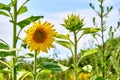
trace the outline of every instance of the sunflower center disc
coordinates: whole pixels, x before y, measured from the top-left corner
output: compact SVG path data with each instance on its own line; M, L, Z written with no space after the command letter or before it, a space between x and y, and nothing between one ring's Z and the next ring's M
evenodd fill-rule
M39 40L40 39L43 37L43 33L39 31L36 36Z
M44 33L42 31L36 30L34 34L33 38L36 42L40 43L44 41Z

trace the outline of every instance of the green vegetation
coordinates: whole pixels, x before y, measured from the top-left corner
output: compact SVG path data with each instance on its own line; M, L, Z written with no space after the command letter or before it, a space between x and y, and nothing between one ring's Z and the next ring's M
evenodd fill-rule
M30 44L27 44L25 40L26 39L21 39L19 36L22 30L33 22L36 27L37 24L37 27L39 22L35 24L35 21L39 20L39 19L44 17L42 16L31 16L18 22L18 16L26 12L27 12L27 7L24 5L30 0L25 0L25 1L18 9L17 4L18 4L17 0L10 0L12 1L8 4L0 3L0 15L2 15L11 18L10 23L13 24L13 44L12 48L5 40L0 39L0 80L120 80L120 38L119 36L115 36L116 32L118 32L120 28L120 21L115 27L111 26L107 27L106 23L106 19L109 14L112 10L113 8L112 6L108 7L104 6L104 4L105 0L98 0L99 6L99 10L96 10L96 6L95 6L91 3L90 2L90 7L95 11L99 20L99 22L97 22L95 17L93 17L93 25L95 26L89 27L85 26L84 18L78 15L73 14L68 14L68 17L64 19L64 23L60 25L70 32L68 33L70 34L63 34L54 32L55 30L50 28L52 27L50 23L45 22L45 23L41 25L40 23L40 27L46 26L47 27L45 29L41 28L32 29L35 30L32 39L35 40L39 43L41 42L41 44L36 46L38 47L35 49L35 53L30 52L19 55L21 51L25 49L25 50L30 48ZM46 41L46 45L42 44L42 42L46 39L48 39L45 37L53 37L53 35L54 35L54 38L49 39L51 43L52 42L53 42L55 38L55 43L63 46L64 48L69 50L72 55L70 58L69 56L67 60L58 60L52 59L48 57L38 57L38 55L37 51L40 52L41 50L45 52L47 52L50 47L53 45ZM85 50L79 49L78 44L85 35L89 35L93 37L94 41L94 46L96 46ZM11 57L10 60L7 60L8 57ZM56 53L53 56L59 55ZM17 44L19 40L21 43ZM43 30L47 30L50 31L48 32ZM18 44L21 47L17 47ZM18 27L20 30L17 31ZM31 41L31 42L35 42L36 41ZM49 32L50 32L51 32L52 36ZM31 29L27 30L30 31ZM99 23L99 25L96 24ZM40 39L43 38L45 39ZM28 42L29 43L29 39Z

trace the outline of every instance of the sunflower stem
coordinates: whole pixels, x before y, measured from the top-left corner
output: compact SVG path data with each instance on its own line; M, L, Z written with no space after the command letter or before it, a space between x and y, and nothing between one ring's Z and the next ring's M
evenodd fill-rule
M16 26L17 28L16 22L17 24L17 0L15 0L14 10L14 14L13 21L14 22L13 25L13 48L16 48L16 39L17 41L16 36L16 31L17 33L16 29L17 30ZM12 76L12 78L13 80L17 80L17 73L16 66L15 66L17 59L16 61L17 57L16 59L17 54L16 56L16 51L12 52L14 53L13 62Z
M106 63L105 56L104 57L105 52L105 48L104 35L104 25L105 27L104 18L104 14L103 16L104 12L104 8L103 4L104 0L101 0L100 5L100 13L101 11L100 16L100 22L101 28L101 32L102 46L102 66L103 70L102 73L102 77L105 77L106 75L106 65L105 67Z
M6 66L10 69L11 69L11 66L10 66L5 62L1 60L0 59L0 63L4 64Z
M37 51L35 51L34 60L34 65L33 74L33 78L34 76L33 80L37 80L36 68L37 62Z
M77 36L75 31L74 33L74 80L78 80L77 75Z

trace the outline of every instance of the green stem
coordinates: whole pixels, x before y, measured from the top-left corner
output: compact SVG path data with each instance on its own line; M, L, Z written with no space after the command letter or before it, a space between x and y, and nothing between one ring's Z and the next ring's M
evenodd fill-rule
M37 51L35 51L34 59L34 63L33 76L34 76L33 80L37 80L37 75L36 71L37 59Z
M0 41L4 42L8 47L10 45L3 40L1 38Z
M83 57L80 57L77 62L77 66L78 66L82 58ZM81 38L82 38L83 34L81 35L80 36L77 41L78 43Z
M75 31L74 33L74 80L78 80L77 75L77 36Z
M16 26L17 20L17 0L15 1L14 10L14 18L13 31L13 48L16 48L16 34L17 30L16 32L17 28L16 30L17 24ZM13 64L12 78L13 80L17 80L17 71L15 65L17 60L15 59L17 59L16 56L16 51L14 51Z
M77 42L82 38L83 34L78 38Z
M6 66L11 70L11 66L10 66L6 63L4 61L0 60L0 63L4 64Z
M105 48L104 37L104 21L103 20L104 16L103 15L104 11L103 4L104 0L102 0L100 4L100 9L101 13L100 17L101 21L101 32L102 44L102 55L103 53L102 58L103 71L103 75L101 76L105 77L105 71L106 73L105 69L105 65L106 63L104 53Z
M31 74L31 72L28 73L21 78L21 80L24 80L27 76Z
M74 44L70 38L69 40L72 44L73 46Z
M95 72L98 77L98 71L99 73L98 68L98 61L96 57L97 56L93 56L94 58L95 68ZM98 56L97 53L96 55Z
M78 67L80 62L82 58L82 57L81 56L78 60L77 65Z
M16 42L16 44L19 38L20 40L19 36L22 30L21 28L16 36L16 40L17 38Z

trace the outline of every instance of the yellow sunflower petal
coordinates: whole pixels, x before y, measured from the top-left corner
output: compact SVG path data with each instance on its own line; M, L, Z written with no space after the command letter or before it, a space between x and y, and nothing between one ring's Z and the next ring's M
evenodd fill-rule
M41 27L46 27L47 21L42 24L41 23Z

